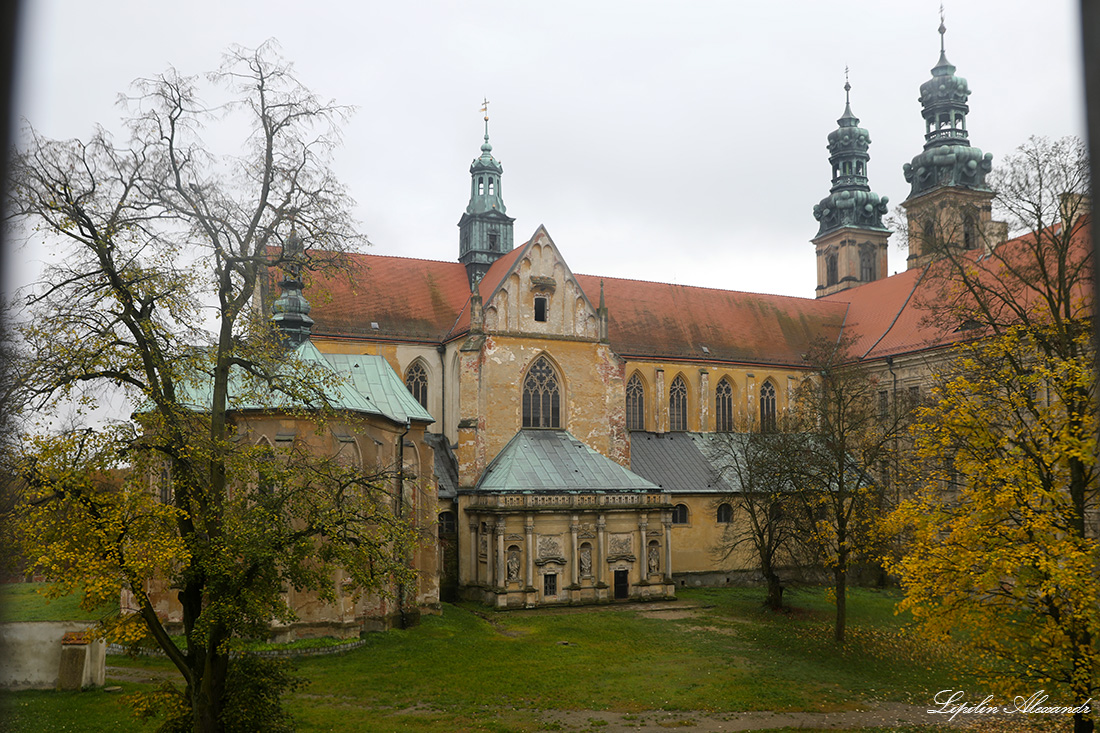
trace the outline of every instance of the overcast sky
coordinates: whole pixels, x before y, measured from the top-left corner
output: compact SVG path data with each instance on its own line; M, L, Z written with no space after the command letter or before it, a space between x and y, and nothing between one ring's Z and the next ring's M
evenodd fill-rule
M323 96L357 107L335 165L359 205L356 214L376 253L454 261L458 251L457 222L469 198L469 163L480 153L482 97L489 98L493 151L504 166L502 189L519 245L543 223L575 272L812 297L816 280L812 239L818 229L811 210L831 186L825 141L844 108L844 66L850 66L853 111L871 134L870 186L896 205L909 193L900 169L922 148L924 128L917 96L939 56L939 0L910 0L853 5L804 0L777 2L596 2L376 2L191 0L187 3L116 0L34 0L24 3L20 114L49 138L88 137L95 123L117 127L116 97L134 78L174 67L187 74L214 70L230 43L253 47L274 36L304 82ZM1084 130L1077 3L1067 0L956 0L947 4L947 56L971 87L970 143L1000 160L1031 135L1081 135ZM890 272L903 268L905 253L891 246Z

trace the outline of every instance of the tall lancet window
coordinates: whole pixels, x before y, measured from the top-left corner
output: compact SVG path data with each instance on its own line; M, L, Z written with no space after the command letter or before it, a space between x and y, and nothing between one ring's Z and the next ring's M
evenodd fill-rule
M628 430L636 431L645 430L645 402L643 385L639 377L635 372L628 382L626 390L626 417Z
M766 432L773 432L776 428L776 393L774 385L770 382L765 382L760 389L760 423L761 431Z
M527 428L561 428L560 414L561 392L557 376L548 359L540 356L531 367L523 383L522 402L522 427Z
M687 389L686 384L681 376L677 376L672 382L669 393L669 431L687 431Z
M728 379L724 378L717 384L715 395L715 431L720 432L733 432L733 391Z

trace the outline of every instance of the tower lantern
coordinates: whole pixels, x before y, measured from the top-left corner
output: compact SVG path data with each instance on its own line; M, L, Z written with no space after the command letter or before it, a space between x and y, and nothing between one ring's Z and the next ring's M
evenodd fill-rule
M488 130L488 100L484 100L482 110L484 114L485 132L480 156L473 161L470 167L471 181L471 193L469 203L458 224L460 231L460 247L459 262L464 264L471 282L483 276L497 259L513 249L513 218L507 216L501 189L502 165L493 157Z
M888 210L888 198L870 191L868 172L870 133L859 125L859 120L852 112L850 102L851 84L845 78L846 105L837 129L828 135L828 147L832 169L832 185L829 195L813 208L813 214L820 224L818 234L812 241L816 248L818 276L816 295L820 297L884 277L887 270L887 242L890 232L883 224L882 217Z

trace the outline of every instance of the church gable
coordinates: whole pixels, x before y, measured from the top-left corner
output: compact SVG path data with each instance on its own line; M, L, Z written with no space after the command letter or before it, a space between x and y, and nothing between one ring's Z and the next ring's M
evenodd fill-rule
M564 337L593 341L599 338L598 314L565 262L560 251L542 226L523 247L486 300L484 308L484 328L487 333Z

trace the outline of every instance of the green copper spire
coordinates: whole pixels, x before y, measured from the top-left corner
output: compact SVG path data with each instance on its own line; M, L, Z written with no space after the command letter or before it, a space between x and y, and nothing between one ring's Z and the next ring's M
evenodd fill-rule
M846 98L844 113L837 121L839 127L828 136L828 147L833 174L830 194L813 208L813 212L820 225L817 237L841 227L848 227L886 231L881 217L888 212L888 198L879 196L870 190L867 172L870 138L869 132L859 126L859 120L851 111L850 96L851 86L847 79L844 87Z
M919 99L926 125L924 151L903 167L906 181L912 183L911 198L940 186L964 187L979 190L988 190L985 180L986 175L992 168L992 155L970 146L966 124L970 91L966 79L956 75L956 67L947 60L944 41L946 29L941 13L941 23L938 29L941 37L941 49L937 65L931 69L932 78L921 85Z
M485 124L484 141L481 146L481 155L473 161L470 167L471 181L470 200L458 225L460 229L460 252L459 261L465 265L471 281L485 274L495 260L513 249L513 218L507 216L501 189L502 165L492 156L492 146L489 140L487 99L482 108Z
M283 277L279 284L282 293L273 305L273 321L283 334L286 343L292 348L297 346L309 339L314 321L308 314L312 308L303 294L302 265L305 260L304 246L293 225L289 235L283 245L282 260Z

